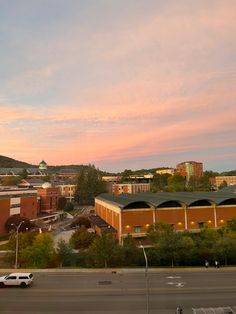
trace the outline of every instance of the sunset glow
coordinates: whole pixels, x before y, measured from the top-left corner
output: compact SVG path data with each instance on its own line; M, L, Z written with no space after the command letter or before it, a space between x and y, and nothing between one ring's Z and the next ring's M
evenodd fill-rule
M136 0L118 1L100 0L36 1L26 0L22 1L12 0L1 5L0 16L1 41L0 112L0 154L37 165L43 158L49 165L82 164L93 163L102 170L113 171L169 166L174 167L179 161L192 160L203 162L205 169L222 171L236 169L236 40L236 2L232 0L167 1L161 0Z

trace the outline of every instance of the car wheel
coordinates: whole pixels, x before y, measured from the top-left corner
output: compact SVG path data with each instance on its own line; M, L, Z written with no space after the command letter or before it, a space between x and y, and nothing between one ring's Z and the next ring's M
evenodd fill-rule
M3 288L5 286L3 282L0 283L0 288Z
M27 286L25 282L22 282L20 285L21 288L26 288Z

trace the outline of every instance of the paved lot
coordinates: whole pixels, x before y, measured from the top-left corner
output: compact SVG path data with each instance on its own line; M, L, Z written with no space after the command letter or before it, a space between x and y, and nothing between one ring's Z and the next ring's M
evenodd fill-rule
M172 271L150 272L146 281L145 273L140 270L134 271L130 270L120 270L116 272L85 271L43 272L35 272L35 281L34 286L28 289L10 288L0 290L1 313L8 314L22 313L31 314L45 313L52 314L56 313L61 314L69 313L90 314L157 314L174 314L177 306L183 307L183 314L192 314L194 309L199 311L194 313L195 314L215 313L207 311L211 308L215 308L230 307L235 310L236 300L236 271L212 270L193 271ZM200 309L205 309L205 312L199 312Z

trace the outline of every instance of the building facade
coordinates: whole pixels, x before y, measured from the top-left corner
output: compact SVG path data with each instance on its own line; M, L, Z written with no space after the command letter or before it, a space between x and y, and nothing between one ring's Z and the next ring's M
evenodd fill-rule
M192 232L197 232L205 226L213 228L218 228L224 226L233 219L236 219L236 197L234 193L208 192L192 192L170 193L161 192L157 193L146 193L139 195L113 195L105 193L98 196L95 200L95 213L116 229L119 242L122 243L124 238L130 235L139 241L141 241L146 238L148 228L152 224L159 222L170 224L174 230L179 231L188 230Z
M38 188L37 190L39 199L39 213L51 213L56 211L58 206L58 199L60 195L60 192L58 187L51 187L53 186L49 183L47 182L42 185L42 188Z
M37 189L23 189L9 187L0 189L0 235L5 234L5 224L8 218L13 215L19 215L26 218L30 220L37 217Z
M236 185L236 176L217 176L213 178L211 178L211 183L215 185L217 187L218 187L225 183L224 182L228 185L226 186Z
M112 187L112 192L114 195L118 195L123 193L134 194L145 192L150 192L150 183L129 183L125 184L125 183L123 184L113 184Z
M203 163L194 161L185 161L187 162L183 162L176 165L176 171L181 175L185 177L186 177L187 181L191 176L197 177L199 178L203 176Z

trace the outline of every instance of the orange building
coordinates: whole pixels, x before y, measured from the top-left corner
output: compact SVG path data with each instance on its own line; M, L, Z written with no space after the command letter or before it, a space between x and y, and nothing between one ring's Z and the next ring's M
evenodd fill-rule
M0 189L0 235L6 234L5 228L5 224L8 218L13 215L19 215L26 218L31 219L35 219L37 216L37 190L33 189L22 189L9 187L9 188Z
M187 161L185 162L184 162L177 164L176 169L176 171L182 175L182 176L186 177L187 181L191 176L198 177L204 176L203 175L203 163L194 161Z
M148 227L152 224L159 222L163 222L172 225L176 231L182 231L187 230L198 233L200 229L205 226L216 228L223 226L229 221L236 218L236 196L234 193L212 192L188 192L170 193L161 192L157 193L146 193L134 195L130 194L116 196L111 194L105 193L96 197L95 202L95 210L96 214L106 221L110 225L117 230L117 236L121 244L125 236L130 235L139 240L145 239Z

